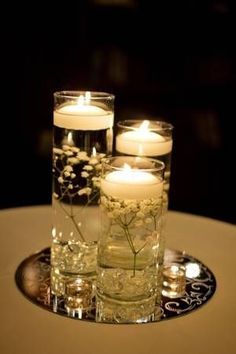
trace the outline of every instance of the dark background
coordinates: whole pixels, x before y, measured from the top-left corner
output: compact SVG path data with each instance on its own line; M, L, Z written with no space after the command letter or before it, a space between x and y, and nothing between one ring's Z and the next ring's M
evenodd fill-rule
M115 96L115 121L126 119L163 119L174 124L174 148L172 156L172 168L170 202L171 209L203 215L229 222L236 223L235 152L236 131L235 98L234 82L235 78L235 50L234 26L236 19L232 3L228 0L151 1L125 0L93 0L62 3L52 1L46 5L38 1L28 4L9 4L2 14L6 21L1 38L1 81L4 94L1 101L1 179L0 208L26 205L51 203L51 161L53 92L59 90L94 90L112 92Z

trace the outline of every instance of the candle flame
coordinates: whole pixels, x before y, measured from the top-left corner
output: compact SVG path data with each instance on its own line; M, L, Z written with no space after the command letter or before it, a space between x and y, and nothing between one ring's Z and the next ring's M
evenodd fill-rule
M77 105L81 106L86 105L88 105L90 103L91 97L91 93L88 91L86 91L85 93L85 97L83 94L79 95L77 102Z
M96 149L94 146L92 149L92 156L95 157L96 157L96 152L97 154Z
M139 129L140 132L147 132L148 130L148 129L150 122L149 120L144 120L140 126Z
M124 164L123 166L124 170L131 170L131 166L129 164L125 163Z

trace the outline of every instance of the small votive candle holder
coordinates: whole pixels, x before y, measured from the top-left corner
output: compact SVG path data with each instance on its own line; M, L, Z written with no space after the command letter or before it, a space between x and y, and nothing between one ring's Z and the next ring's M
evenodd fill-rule
M169 298L176 298L184 296L185 292L186 284L185 267L183 265L172 263L174 264L169 264L164 266L163 273L163 282L162 295Z
M93 286L92 282L87 279L78 278L77 280L71 281L66 282L65 287L65 307L67 311L68 315L72 316L73 317L77 316L82 318L82 316L83 310L90 309L92 305L93 291Z

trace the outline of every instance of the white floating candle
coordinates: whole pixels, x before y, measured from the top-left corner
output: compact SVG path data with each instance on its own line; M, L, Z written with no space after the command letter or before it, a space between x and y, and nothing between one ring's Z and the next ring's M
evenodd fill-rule
M77 102L73 102L70 104L60 107L54 111L54 125L58 127L69 129L80 130L98 130L110 128L113 126L114 117L113 113L107 111L100 107L91 104L88 97L83 98L83 96L80 96Z
M144 121L139 128L129 131L127 131L117 135L116 140L116 149L118 152L132 155L147 156L159 156L164 155L171 152L172 148L172 139L168 140L161 135L155 132L148 129L149 121Z
M157 198L161 196L163 188L163 183L161 179L148 172L131 168L126 166L121 170L113 171L106 175L105 179L101 179L101 188L104 194L117 198L124 200Z

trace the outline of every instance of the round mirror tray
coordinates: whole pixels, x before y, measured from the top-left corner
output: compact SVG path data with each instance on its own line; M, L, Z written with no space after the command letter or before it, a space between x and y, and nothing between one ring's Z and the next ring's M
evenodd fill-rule
M65 296L57 296L51 293L51 285L50 248L46 248L41 251L28 257L21 262L16 271L15 276L16 283L18 288L28 300L44 309L52 312L56 314L72 318L78 320L97 322L117 323L139 323L156 322L168 319L172 319L180 316L189 314L203 305L212 297L216 289L216 280L214 275L209 268L197 259L181 251L167 249L165 252L165 266L173 264L185 269L184 276L184 288L181 294L173 296L166 291L162 291L161 300L158 306L155 306L155 311L149 316L139 318L137 321L132 320L132 308L131 311L130 320L121 320L119 316L113 316L111 320L106 320L106 317L98 316L98 307L96 303L96 298L93 291L92 299L88 307L70 308L66 300Z

